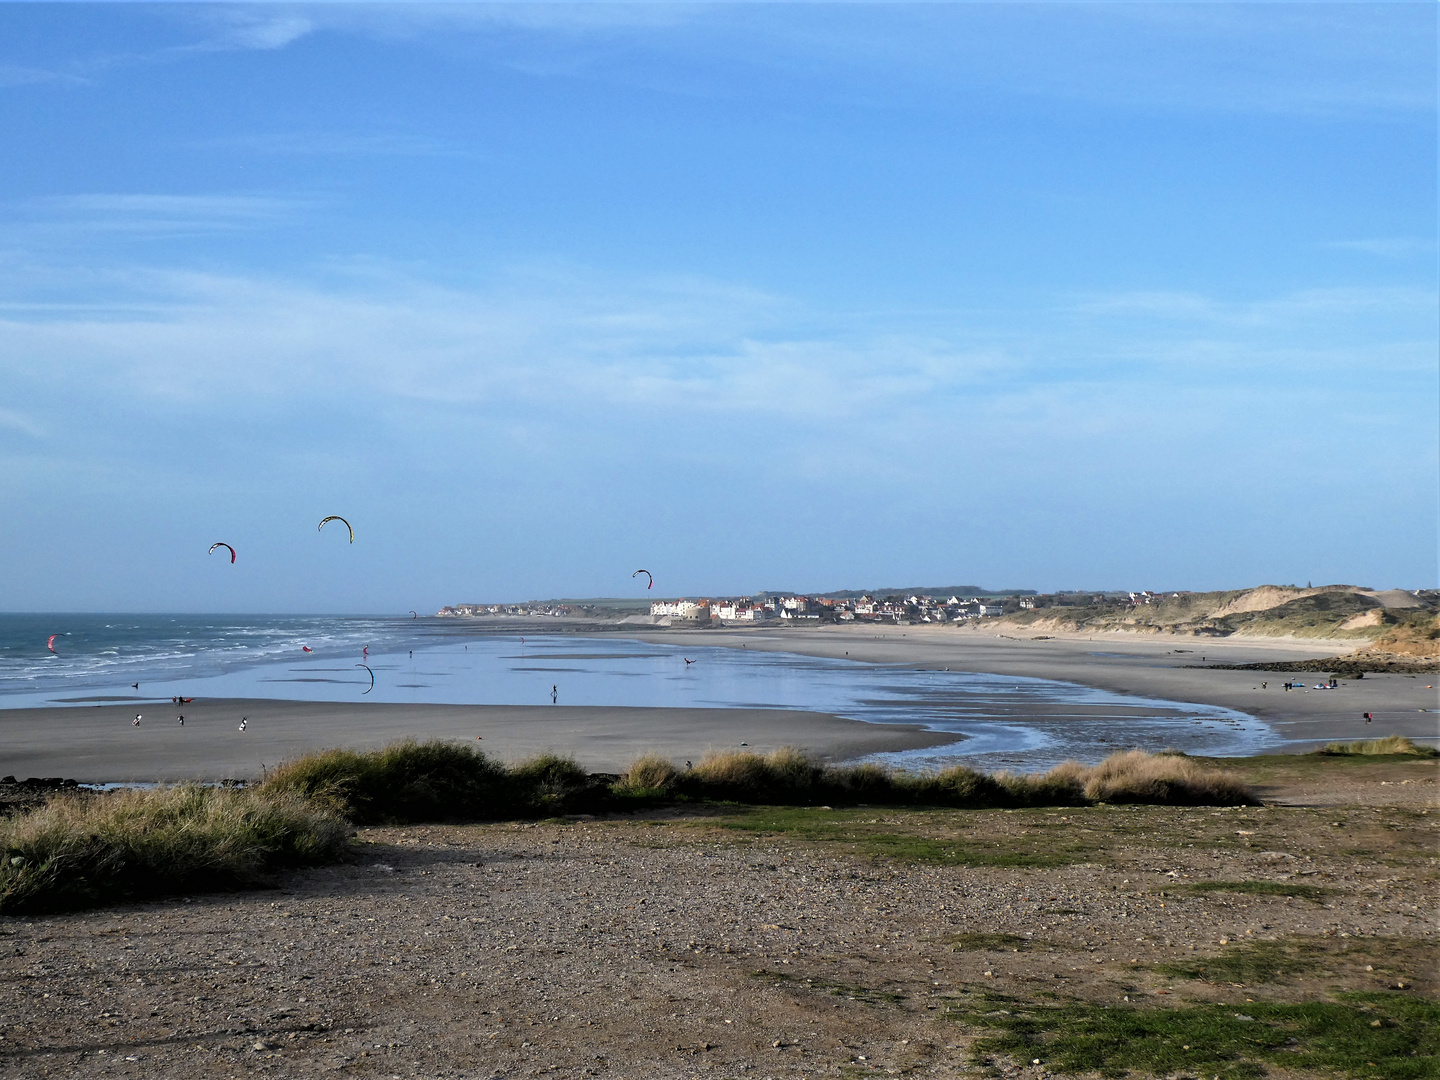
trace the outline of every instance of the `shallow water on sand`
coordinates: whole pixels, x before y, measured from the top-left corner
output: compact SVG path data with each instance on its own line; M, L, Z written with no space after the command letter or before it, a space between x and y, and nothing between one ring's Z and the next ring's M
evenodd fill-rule
M0 707L166 700L172 696L401 703L626 706L717 708L764 707L824 712L874 723L906 723L963 736L963 741L939 748L878 756L877 760L914 767L935 767L964 760L990 767L1041 769L1070 757L1093 762L1118 749L1174 747L1190 753L1233 755L1253 753L1277 742L1260 720L1223 708L1133 697L1063 682L826 659L742 648L700 648L599 637L464 634L460 624L438 620L232 619L150 616L156 625L141 628L111 616L108 623L60 641L69 662L55 663L35 653L36 627L24 627L22 657L0 653Z

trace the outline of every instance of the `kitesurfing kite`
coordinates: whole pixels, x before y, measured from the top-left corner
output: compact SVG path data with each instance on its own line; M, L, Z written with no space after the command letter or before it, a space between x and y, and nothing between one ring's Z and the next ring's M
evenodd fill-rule
M317 529L322 529L326 523L333 521L338 521L345 525L349 533L349 542L353 544L354 538L353 528L346 519L337 515L330 515L321 520Z
M232 564L236 562L236 551L227 543L221 542L217 542L211 545L207 554L212 554L216 548L223 547L229 551L230 555L230 560Z
M54 647L54 642L59 635L60 634L51 634L47 641L47 648L49 651L58 655Z
M411 616L412 614L412 618L418 618L418 616L417 612L412 609L410 611Z
M309 653L313 651L309 646L302 645L302 652Z
M632 579L642 574L645 574L648 580L647 589L653 589L653 577L649 571L645 569L639 569L632 574Z
M370 675L370 687L362 694L368 694L374 688L375 678L373 671L366 665L362 664L358 664L354 666L363 667Z

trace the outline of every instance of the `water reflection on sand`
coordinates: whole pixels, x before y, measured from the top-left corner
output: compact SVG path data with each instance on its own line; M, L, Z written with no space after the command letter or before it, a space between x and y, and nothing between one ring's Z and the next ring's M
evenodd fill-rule
M1039 679L869 664L767 651L644 643L615 639L527 636L522 646L518 638L491 636L390 653L372 650L366 662L375 675L374 690L366 695L369 675L330 656L274 662L213 677L179 680L165 691L192 697L456 704L541 704L715 708L763 707L817 711L870 722L917 724L964 737L944 747L882 755L874 760L915 768L938 767L961 760L989 768L1041 769L1070 757L1092 762L1115 750L1134 747L1219 755L1249 754L1276 743L1265 724L1248 715L1227 709L1127 696L1074 684Z

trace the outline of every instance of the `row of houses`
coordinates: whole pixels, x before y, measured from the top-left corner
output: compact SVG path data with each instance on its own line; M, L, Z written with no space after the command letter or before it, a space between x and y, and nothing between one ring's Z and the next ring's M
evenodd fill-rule
M905 596L813 597L801 595L770 595L733 599L682 599L654 601L649 614L683 624L756 624L775 620L795 624L830 622L956 623L1039 609L1121 604L1135 606L1153 603L1172 595L1143 591L1128 593L1061 592L1053 594L1002 597L909 595ZM526 604L463 604L442 608L439 616L598 616L606 613L593 605L530 602Z
M1006 612L1009 601L987 598L951 596L947 599L919 595L877 598L868 595L852 598L812 597L797 595L755 597L737 600L686 599L657 601L651 604L650 615L687 623L759 623L774 620L797 623L869 621L876 622L952 622L997 616Z

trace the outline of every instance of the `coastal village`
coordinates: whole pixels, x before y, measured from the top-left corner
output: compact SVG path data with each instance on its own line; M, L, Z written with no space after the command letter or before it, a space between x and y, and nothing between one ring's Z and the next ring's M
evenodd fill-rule
M997 631L1169 633L1198 637L1227 637L1231 635L1368 638L1376 649L1419 658L1434 658L1440 639L1440 591L1373 588L1336 584L1316 586L1306 584L1219 591L1125 591L989 592L976 588L884 590L806 595L778 592L735 598L665 598L645 604L637 600L538 601L516 604L464 604L441 609L441 617L564 617L623 625L680 628L838 626L857 624L991 626Z
M929 623L959 623L1053 607L1086 607L1098 605L1138 606L1152 603L1158 595L1149 591L1124 593L1063 592L1052 594L1021 592L1004 595L863 594L856 596L761 595L742 598L663 599L649 603L648 616L672 626L753 625L763 623L825 623L872 622L902 624ZM513 616L583 617L617 613L617 609L588 603L534 602L519 604L464 604L442 608L437 614L442 617Z

